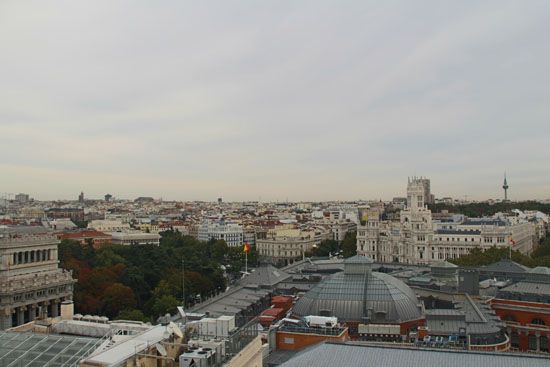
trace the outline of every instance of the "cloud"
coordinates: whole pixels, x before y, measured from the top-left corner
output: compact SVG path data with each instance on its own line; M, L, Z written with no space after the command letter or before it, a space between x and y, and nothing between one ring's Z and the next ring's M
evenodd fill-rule
M80 189L97 196L109 191L125 196L148 194L178 199L213 199L221 195L229 200L264 199L318 200L325 199L389 198L403 194L406 176L414 174L433 177L432 187L437 196L499 197L503 170L508 171L515 199L544 198L550 190L550 178L544 174L550 154L548 119L550 46L545 37L550 31L550 4L544 1L426 2L360 2L304 1L222 2L58 1L45 4L39 1L5 1L0 4L0 150L4 171L0 191L27 191L39 198L73 197Z

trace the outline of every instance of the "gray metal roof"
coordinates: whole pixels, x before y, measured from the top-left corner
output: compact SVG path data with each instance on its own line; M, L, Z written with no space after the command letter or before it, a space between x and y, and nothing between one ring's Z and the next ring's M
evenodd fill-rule
M480 270L488 272L507 272L524 273L530 270L530 268L515 262L508 259L504 259L497 262L480 268Z
M414 292L403 282L387 274L375 272L369 272L362 274L348 274L340 272L327 278L300 298L293 309L293 313L299 316L320 315L322 310L328 310L341 321L359 321L368 315L370 310L371 314L379 312L385 312L385 320L378 321L395 322L418 319L422 317L421 307Z
M283 281L291 278L291 276L283 271L269 264L264 264L257 268L250 274L243 278L240 282L241 285L256 285L266 287L272 287L279 283Z
M520 366L539 367L549 367L550 359L545 357L523 355L507 353L503 354L465 351L455 351L435 349L403 348L368 345L340 344L325 343L316 345L301 352L279 366L284 367L307 367L316 366L320 367L329 366L363 367L368 366L400 367L409 366L437 367L441 366L450 367L516 367Z
M521 293L525 294L546 295L550 295L550 284L546 283L522 282L517 283L513 284L500 290L500 292Z
M538 266L534 268L530 270L529 269L529 273L536 274L541 274L550 275L550 268L546 267Z

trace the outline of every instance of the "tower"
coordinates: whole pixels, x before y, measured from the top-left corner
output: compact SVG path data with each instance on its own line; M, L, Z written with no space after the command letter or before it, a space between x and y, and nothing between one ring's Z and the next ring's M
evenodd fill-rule
M504 182L502 187L504 190L504 201L508 201L507 192L509 185L507 183L506 173L504 173Z

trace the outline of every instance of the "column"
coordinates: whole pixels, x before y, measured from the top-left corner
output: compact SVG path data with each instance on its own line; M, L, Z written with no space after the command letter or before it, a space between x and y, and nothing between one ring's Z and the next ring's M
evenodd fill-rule
M17 325L21 325L24 324L25 318L25 307L18 307L17 309L16 307L17 321Z
M51 312L52 310L50 317L58 317L59 315L59 303L56 301L52 301L51 304Z
M30 305L27 307L28 309L29 322L31 322L35 320L36 316L36 305Z
M0 330L4 330L9 328L12 327L12 315L11 317L12 311L9 307L4 309L0 310Z
M541 334L537 332L536 334L535 332L536 340L536 351L539 352L540 352L540 336Z

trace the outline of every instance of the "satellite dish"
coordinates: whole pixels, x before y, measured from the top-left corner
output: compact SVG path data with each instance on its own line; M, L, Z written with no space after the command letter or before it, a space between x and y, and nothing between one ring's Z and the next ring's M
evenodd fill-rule
M157 350L161 356L167 356L167 352L165 348L160 343L156 343L155 346L157 349Z
M183 307L181 306L177 306L177 309L184 322L185 322L186 316L186 312L185 312Z
M175 323L171 322L170 322L168 326L169 330L171 330L174 334L180 338L183 338L183 334L181 330Z

